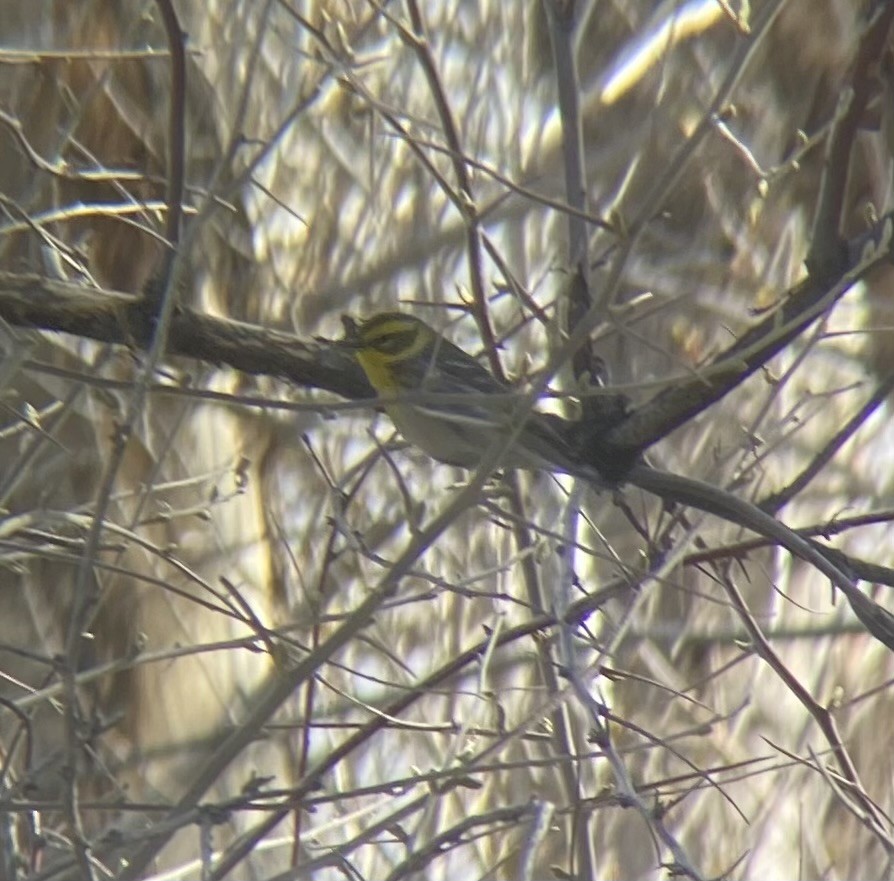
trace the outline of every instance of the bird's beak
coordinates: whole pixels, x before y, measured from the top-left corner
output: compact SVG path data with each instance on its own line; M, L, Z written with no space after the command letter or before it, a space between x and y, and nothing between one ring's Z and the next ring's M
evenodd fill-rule
M332 341L336 347L355 350L362 347L362 343L359 334L359 326L353 318L347 315L342 315L341 319L344 330L344 338L339 340Z

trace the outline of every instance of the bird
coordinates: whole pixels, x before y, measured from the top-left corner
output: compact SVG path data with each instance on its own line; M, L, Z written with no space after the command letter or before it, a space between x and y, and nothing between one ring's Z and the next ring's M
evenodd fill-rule
M523 406L519 392L493 375L488 369L421 319L403 312L385 311L359 323L349 318L345 320L346 336L343 344L353 351L371 386L383 400L383 407L404 439L440 462L469 469L477 468L483 454L502 441L507 445L499 464L510 469L561 471L600 480L598 472L582 462L575 449L569 421Z

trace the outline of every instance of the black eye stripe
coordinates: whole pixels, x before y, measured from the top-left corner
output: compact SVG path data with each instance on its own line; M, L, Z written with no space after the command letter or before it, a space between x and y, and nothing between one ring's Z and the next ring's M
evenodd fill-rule
M373 340L371 340L371 344L377 349L389 354L395 354L406 349L411 346L416 336L415 330L410 330L390 331L385 333Z

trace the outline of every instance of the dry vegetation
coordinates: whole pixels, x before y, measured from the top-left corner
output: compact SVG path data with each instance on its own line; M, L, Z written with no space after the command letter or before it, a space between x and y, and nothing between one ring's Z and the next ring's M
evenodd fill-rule
M887 616L869 603L870 629L816 569L736 524L626 488L612 494L555 475L498 473L484 483L402 446L353 363L324 341L340 335L340 316L399 306L420 315L520 385L552 368L550 408L581 419L588 450L618 470L641 451L665 469L705 480L819 539L822 552L882 608L891 605L891 308L892 4L830 0L570 0L444 2L365 0L72 0L1 4L0 94L0 451L0 879L546 878L889 877L894 856L891 655Z

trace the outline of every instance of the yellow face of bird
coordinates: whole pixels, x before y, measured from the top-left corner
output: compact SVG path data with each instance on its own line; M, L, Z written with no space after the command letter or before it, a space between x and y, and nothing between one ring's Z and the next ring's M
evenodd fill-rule
M413 360L434 347L439 337L437 333L420 319L399 312L386 312L373 316L354 328L352 346L356 347L355 355L371 384L381 394L395 394L406 389L406 385L401 383L397 377L413 376L414 372L400 370L401 363Z

